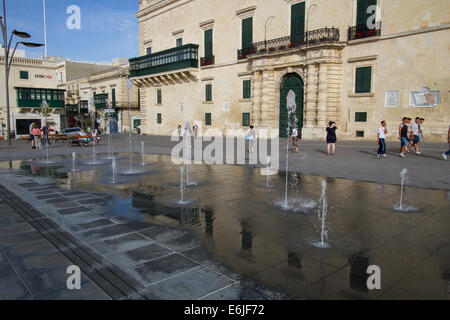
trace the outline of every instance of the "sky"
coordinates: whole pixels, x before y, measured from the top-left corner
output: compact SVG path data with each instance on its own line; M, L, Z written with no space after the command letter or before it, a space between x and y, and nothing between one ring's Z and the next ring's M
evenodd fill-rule
M138 56L138 26L135 14L138 9L139 0L46 0L47 40L47 55L64 57L76 61L110 62L114 58L122 57L129 58ZM43 0L6 0L6 14L9 34L13 29L30 33L32 38L24 41L44 43ZM66 11L71 4L80 7L80 29L68 29L66 23L71 14ZM44 47L40 48L26 48L26 57L39 58L44 52ZM3 16L3 9L2 4L0 15Z

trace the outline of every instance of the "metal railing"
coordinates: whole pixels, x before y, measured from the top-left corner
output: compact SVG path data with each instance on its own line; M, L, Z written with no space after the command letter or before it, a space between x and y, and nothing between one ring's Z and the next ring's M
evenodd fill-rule
M374 29L370 29L365 25L364 25L349 27L348 32L348 41L366 38L370 37L379 36L381 35L381 23L382 22L378 21Z
M340 38L340 32L338 28L332 27L333 28L324 27L326 28L308 31L301 35L296 35L283 37L254 43L250 47L238 50L238 60L246 59L248 55L255 54L262 54L285 50L297 47L326 43L338 42Z
M208 57L202 57L200 61L200 65L203 66L211 65L215 64L215 58L214 56L210 56Z

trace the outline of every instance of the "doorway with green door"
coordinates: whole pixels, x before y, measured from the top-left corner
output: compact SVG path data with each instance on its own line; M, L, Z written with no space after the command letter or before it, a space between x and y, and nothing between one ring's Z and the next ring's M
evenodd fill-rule
M281 83L280 90L280 102L279 125L279 137L288 137L288 124L289 126L289 135L291 134L294 123L296 123L298 130L299 134L301 135L303 123L303 113L304 91L304 85L303 81L299 75L295 73L288 73L284 78ZM288 96L291 89L295 95L295 119L293 114L289 117L288 110ZM291 95L292 99L294 99L294 96Z

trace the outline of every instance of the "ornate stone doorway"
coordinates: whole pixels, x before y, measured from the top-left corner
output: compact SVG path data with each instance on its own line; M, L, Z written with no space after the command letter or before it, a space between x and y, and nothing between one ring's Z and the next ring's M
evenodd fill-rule
M279 137L287 137L288 135L287 131L288 127L288 104L292 104L293 102L288 103L288 93L292 90L295 95L295 114L297 118L297 125L300 135L302 130L303 124L303 107L304 85L303 81L299 75L295 73L288 73L284 78L281 84L280 89L279 132ZM291 92L291 97L294 98L294 97ZM291 129L289 135L292 131ZM291 121L292 123L292 116Z

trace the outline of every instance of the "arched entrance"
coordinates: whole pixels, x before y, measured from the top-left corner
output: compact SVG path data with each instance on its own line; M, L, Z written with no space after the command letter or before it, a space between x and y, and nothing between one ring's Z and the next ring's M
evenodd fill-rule
M298 74L294 73L290 73L285 76L282 82L280 88L280 103L279 126L279 137L287 137L288 120L287 99L288 94L291 89L295 94L296 111L297 121L297 125L300 135L303 124L303 102L304 84L301 78Z

